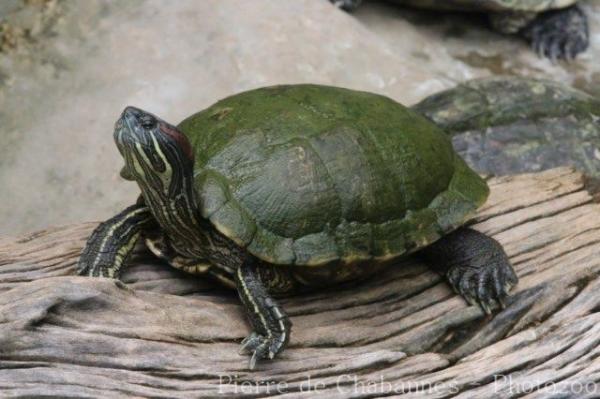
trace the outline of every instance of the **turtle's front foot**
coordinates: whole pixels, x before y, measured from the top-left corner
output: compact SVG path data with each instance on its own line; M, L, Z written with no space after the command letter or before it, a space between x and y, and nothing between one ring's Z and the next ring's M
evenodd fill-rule
M501 245L494 239L474 230L467 228L462 228L444 237L424 250L424 254L434 269L446 276L449 282L456 292L461 294L470 304L474 305L478 304L488 315L496 302L503 308L509 292L517 283L518 279Z
M286 336L289 336L289 326L287 330L274 332L270 337L253 332L241 342L240 354L252 354L249 363L249 369L253 370L259 360L268 359L272 360L279 353L283 350L287 341Z
M88 240L77 264L77 271L79 275L85 275L93 277L100 277L117 278L121 267L134 248L139 239L141 230L151 219L151 214L148 208L143 205L136 204L127 208L116 216L98 225Z
M291 323L287 315L279 305L271 298L261 280L259 270L255 259L249 258L236 270L236 284L240 298L245 306L251 324L254 330L249 336L242 341L240 353L253 353L249 363L249 369L254 369L258 361L264 359L272 359L285 348L289 340L291 329Z
M572 60L580 53L586 50L589 45L589 31L587 17L580 7L575 5L564 9L546 12L538 16L524 31L525 36L530 40L533 48L540 56L549 58L553 61L560 59Z

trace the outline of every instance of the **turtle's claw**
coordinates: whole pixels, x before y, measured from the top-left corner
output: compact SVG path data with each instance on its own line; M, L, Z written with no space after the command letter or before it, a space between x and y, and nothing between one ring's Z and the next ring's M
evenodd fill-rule
M249 361L249 368L250 370L254 370L258 361L260 360L267 359L273 359L274 355L273 356L269 356L268 351L268 346L266 342L264 342L258 346L254 351Z
M498 305L502 308L506 308L506 299L510 290L516 283L517 279L510 264L501 263L493 263L479 268L475 268L462 265L455 266L448 271L447 276L450 283L454 290L461 294L466 301L471 305L478 305L487 315L491 314L493 309Z
M562 44L560 40L558 40L554 39L549 48L548 56L552 62L556 62L556 61L559 57L560 54L564 58L566 58Z
M498 301L500 305L501 308L504 309L506 308L506 302L505 298L499 297L498 296Z
M468 294L462 295L469 304L474 306L478 304L477 303L476 299L472 296Z
M241 345L238 353L241 354L252 353L256 348L262 341L262 337L254 332L253 332L241 342Z
M439 273L443 273L454 290L460 293L469 304L478 305L488 314L499 305L503 306L505 298L508 294L508 289L517 283L518 279L512 267L509 259L499 242L488 236L475 230L467 228L461 228L449 234L422 250L425 258Z
M249 369L254 370L257 363L261 360L267 359L272 360L283 348L280 337L266 337L255 332L253 332L242 341L239 352L240 354L251 353L252 355L249 361Z
M255 351L250 359L248 364L248 368L251 370L254 370L256 366L257 360L257 352Z

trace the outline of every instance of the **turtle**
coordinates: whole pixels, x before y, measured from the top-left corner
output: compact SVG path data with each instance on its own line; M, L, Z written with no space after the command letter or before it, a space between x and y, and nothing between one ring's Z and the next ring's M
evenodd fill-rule
M194 274L205 274L219 283L237 290L253 331L241 342L241 352L251 354L249 366L252 370L259 361L273 359L289 342L292 323L276 298L365 279L395 264L399 258L416 252L472 305L478 306L487 313L504 306L518 278L500 242L466 225L490 194L486 180L473 171L453 150L449 136L427 118L383 95L330 86L303 84L264 87L232 95L187 118L175 126L146 111L128 105L115 124L114 138L125 164L120 176L137 183L141 192L136 202L97 227L89 237L78 262L78 274L96 277L118 278L137 241L143 241L151 252L175 268Z
M470 166L480 173L499 176L519 173L536 172L560 166L571 165L585 172L587 176L596 179L600 177L600 103L598 98L562 83L550 80L510 76L498 76L470 80L450 89L429 96L411 108L427 117L452 137L454 148Z
M494 30L506 34L516 34L521 36L531 43L532 48L541 56L548 57L554 61L558 59L572 60L580 53L584 52L589 47L589 30L587 16L575 0L387 0L392 3L414 7L442 11L460 11L481 12L489 16L490 25ZM334 4L347 11L353 11L361 4L363 0L329 0Z

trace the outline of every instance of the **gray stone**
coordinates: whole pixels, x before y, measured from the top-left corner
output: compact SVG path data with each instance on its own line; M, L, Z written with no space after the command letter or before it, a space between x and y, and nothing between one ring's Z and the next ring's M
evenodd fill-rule
M511 77L493 77L468 81L453 88L428 97L413 107L440 126L453 137L454 147L470 166L481 173L500 175L539 171L565 165L571 165L593 177L600 178L600 100L585 93L554 81Z

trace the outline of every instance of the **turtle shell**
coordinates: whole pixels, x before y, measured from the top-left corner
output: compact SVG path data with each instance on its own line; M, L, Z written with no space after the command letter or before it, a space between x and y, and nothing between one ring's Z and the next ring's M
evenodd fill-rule
M495 12L509 11L532 12L540 12L552 9L563 8L575 4L578 0L392 0L393 3L408 5L421 8L440 10L488 11Z
M200 200L202 216L210 220L217 230L260 259L273 264L316 266L337 262L386 261L421 248L463 224L487 198L488 186L454 151L447 135L435 125L417 113L386 97L370 93L317 85L289 85L262 88L231 96L184 120L179 127L189 139L195 151L195 185Z

